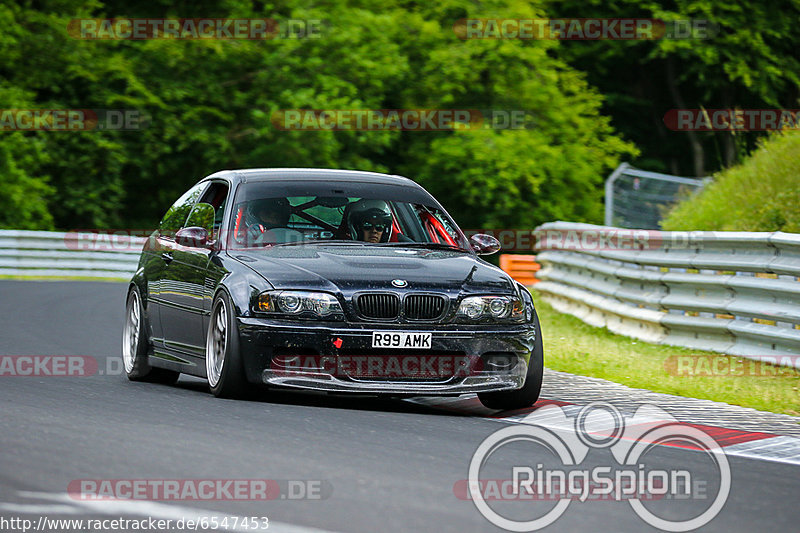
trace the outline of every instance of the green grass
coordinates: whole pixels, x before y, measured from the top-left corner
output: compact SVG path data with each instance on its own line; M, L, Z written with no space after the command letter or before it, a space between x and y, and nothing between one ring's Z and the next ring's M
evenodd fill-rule
M533 290L533 294L542 327L546 367L555 370L604 379L632 387L681 396L712 400L761 410L800 416L800 370L757 363L737 357L679 347L649 344L643 341L611 333L608 329L593 327L570 315L558 313ZM676 365L678 356L708 356L712 359L692 360L720 364L725 368L732 364L761 368L776 375L766 376L691 376L684 372L678 374Z
M714 181L699 194L680 203L669 213L662 223L664 230L708 230L800 232L800 131L786 131L781 134L773 134L761 143L760 147L740 164L729 168L714 176Z

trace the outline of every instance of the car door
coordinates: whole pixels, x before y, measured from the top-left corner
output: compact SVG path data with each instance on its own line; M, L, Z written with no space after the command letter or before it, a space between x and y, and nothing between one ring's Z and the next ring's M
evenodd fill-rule
M165 270L165 285L170 288L165 294L164 300L166 304L162 309L163 325L167 348L197 357L203 357L205 352L205 341L204 316L208 313L205 302L208 298L208 292L216 286L215 280L208 275L209 261L216 252L206 246L187 246L176 244L173 253L173 259ZM193 207L183 227L200 227L206 229L213 240L218 231L215 227L216 215L224 209L228 186L223 182L212 182L199 200Z
M207 185L207 181L194 186L181 196L167 211L160 223L158 228L151 237L151 243L145 263L145 271L148 284L147 298L148 302L148 313L152 330L152 338L156 347L164 345L164 332L162 314L164 307L164 298L170 293L165 284L167 267L174 258L175 244L174 235L182 227L194 205Z

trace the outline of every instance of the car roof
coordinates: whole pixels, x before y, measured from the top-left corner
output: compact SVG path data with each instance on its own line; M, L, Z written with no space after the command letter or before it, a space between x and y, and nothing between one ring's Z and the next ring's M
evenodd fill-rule
M271 179L318 180L339 179L351 181L402 185L420 187L417 183L410 179L402 176L365 171L336 169L302 168L253 168L249 169L226 170L217 172L204 179L224 177L234 181L248 182L253 181L266 181Z

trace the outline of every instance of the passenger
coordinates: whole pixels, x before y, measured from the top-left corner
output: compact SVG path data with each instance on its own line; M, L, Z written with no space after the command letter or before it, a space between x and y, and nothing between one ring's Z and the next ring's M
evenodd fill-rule
M373 243L388 242L392 232L392 214L386 202L379 200L372 200L362 199L352 204L349 210L348 219L348 229L352 239Z

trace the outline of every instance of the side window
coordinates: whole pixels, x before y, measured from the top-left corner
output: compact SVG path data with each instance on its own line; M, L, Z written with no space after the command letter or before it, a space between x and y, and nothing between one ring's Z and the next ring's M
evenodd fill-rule
M227 183L217 182L213 182L202 196L190 215L186 226L197 226L207 228L211 234L211 239L217 239L223 219L229 189ZM213 217L206 221L206 215L207 211L198 207L202 205L210 205L213 209Z
M182 227L188 216L192 207L208 183L201 183L192 188L179 198L166 213L159 226L160 233L165 236L172 237Z

